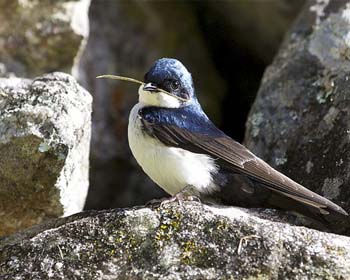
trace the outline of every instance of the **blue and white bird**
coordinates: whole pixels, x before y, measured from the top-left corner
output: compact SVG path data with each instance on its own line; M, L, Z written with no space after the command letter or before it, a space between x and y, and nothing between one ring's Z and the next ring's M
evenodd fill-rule
M145 76L144 83L138 88L139 99L137 104L132 108L129 119L128 134L129 144L133 155L146 174L158 185L171 195L175 195L190 186L191 194L200 198L205 201L214 201L226 204L247 207L269 207L294 211L316 218L326 215L347 215L346 211L327 199L311 191L274 169L243 146L226 135L213 124L202 109L197 99L191 75L181 62L175 59L164 58L157 60Z

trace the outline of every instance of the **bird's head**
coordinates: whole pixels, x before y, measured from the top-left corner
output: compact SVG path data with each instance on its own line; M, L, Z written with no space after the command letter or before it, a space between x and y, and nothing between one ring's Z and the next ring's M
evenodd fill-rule
M189 105L196 101L195 93L191 74L188 71L182 63L175 59L167 58L163 58L156 61L149 71L145 74L144 81L145 84L141 85L139 89L139 101L147 105L172 108L177 108ZM169 95L162 91L163 90L171 94Z

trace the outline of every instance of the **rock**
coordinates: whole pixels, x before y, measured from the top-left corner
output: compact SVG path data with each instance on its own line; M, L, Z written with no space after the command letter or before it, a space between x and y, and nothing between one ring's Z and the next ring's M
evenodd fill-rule
M0 78L0 223L0 236L8 234L54 217L73 214L82 210L84 204L88 186L89 155L91 106L92 100L88 92L79 86L72 76L61 73L54 73L39 77L34 80L14 78Z
M190 4L185 2L178 3L153 1L92 1L90 11L90 37L81 62L82 83L94 96L93 134L91 148L91 191L87 203L88 208L100 208L135 205L144 203L153 198L166 195L150 181L133 159L127 141L127 128L129 111L137 101L137 86L122 82L103 80L94 78L102 74L119 74L142 79L145 73L155 60L161 57L176 57L185 63L192 72L197 73L195 78L201 101L214 120L220 119L220 107L225 85L220 78L213 64L209 53L201 35L201 31Z
M7 76L11 73L21 77L33 77L48 72L60 70L61 71L71 72L73 65L76 69L78 63L81 51L87 40L89 28L88 23L88 9L90 0L39 1L4 0L0 4L0 61L6 68L6 76L0 72L1 77Z
M267 210L247 210L231 207L206 206L197 202L184 202L180 205L176 202L157 207L82 212L76 215L50 222L0 240L0 279L9 279L232 279L350 279L350 238L321 232L303 227L289 225L281 221L277 211Z
M350 98L349 91L350 85L349 72L350 66L348 58L350 46L349 36L350 22L350 6L349 1L309 1L305 7L297 22L289 32L281 48L272 65L268 67L264 75L260 89L249 116L245 141L248 148L293 179L342 206L345 210L350 211L350 152ZM346 231L350 235L350 228Z

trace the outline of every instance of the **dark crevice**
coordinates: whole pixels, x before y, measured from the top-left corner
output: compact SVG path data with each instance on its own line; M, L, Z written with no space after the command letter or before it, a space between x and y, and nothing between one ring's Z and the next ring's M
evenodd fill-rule
M224 95L225 97L222 102L222 120L219 127L236 140L241 142L244 136L245 124L249 111L257 93L263 72L267 65L264 61L246 47L241 44L236 38L240 38L239 34L232 34L234 31L225 20L224 18L212 13L216 13L204 2L193 2L193 7L196 13L201 31L209 52L212 56L212 59L220 76L224 79L227 85L227 91Z

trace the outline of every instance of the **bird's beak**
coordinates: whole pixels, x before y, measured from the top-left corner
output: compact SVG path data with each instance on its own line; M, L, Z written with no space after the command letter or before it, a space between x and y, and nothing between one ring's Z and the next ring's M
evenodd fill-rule
M146 91L153 92L157 92L159 91L156 85L152 83L147 83L143 86L143 90Z

